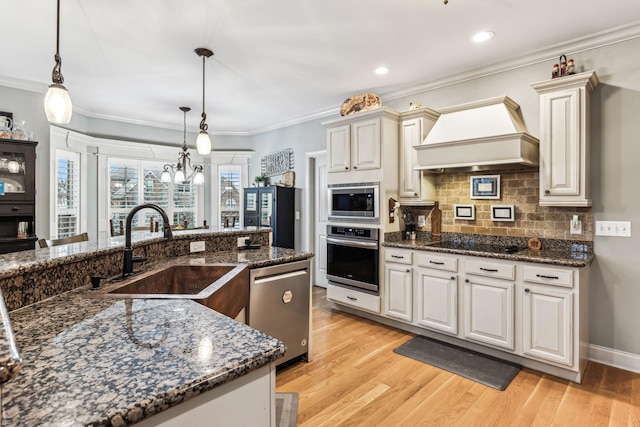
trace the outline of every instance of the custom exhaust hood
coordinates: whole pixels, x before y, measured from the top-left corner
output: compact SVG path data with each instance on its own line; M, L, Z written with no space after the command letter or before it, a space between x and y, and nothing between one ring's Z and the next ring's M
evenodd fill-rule
M438 110L441 114L421 145L416 146L418 165L415 169L436 172L471 170L519 169L537 167L539 162L538 147L539 140L528 133L518 112L520 106L508 97L504 96L456 106Z

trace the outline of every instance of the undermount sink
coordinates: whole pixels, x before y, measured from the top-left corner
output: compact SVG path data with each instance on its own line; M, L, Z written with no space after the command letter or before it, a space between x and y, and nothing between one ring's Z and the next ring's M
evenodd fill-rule
M120 282L108 285L93 295L97 297L152 299L189 299L193 300L234 319L249 302L249 271L246 265L226 264L205 264L203 265L174 265L151 270L132 277Z

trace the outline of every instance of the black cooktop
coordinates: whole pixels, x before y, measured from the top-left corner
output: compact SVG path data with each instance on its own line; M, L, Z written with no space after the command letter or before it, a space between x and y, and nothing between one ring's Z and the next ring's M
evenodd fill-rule
M443 241L428 245L432 247L438 247L447 249L464 250L477 252L496 253L506 253L508 254L518 252L527 248L511 245L496 245L472 242L452 241Z

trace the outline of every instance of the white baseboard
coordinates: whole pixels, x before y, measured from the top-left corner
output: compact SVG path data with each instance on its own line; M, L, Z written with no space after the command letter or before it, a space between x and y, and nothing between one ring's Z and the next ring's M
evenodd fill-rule
M596 362L622 369L638 373L640 373L640 355L621 351L592 344L589 344L589 359Z

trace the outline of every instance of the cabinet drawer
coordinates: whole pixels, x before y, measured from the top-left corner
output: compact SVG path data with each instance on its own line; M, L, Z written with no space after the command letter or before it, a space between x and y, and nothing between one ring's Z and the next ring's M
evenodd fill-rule
M483 261L470 260L466 262L465 272L469 274L512 280L515 280L515 265L509 264L494 263Z
M565 287L573 288L573 271L544 267L525 266L523 270L523 281Z
M450 257L445 257L437 255L433 255L429 253L416 253L415 258L416 264L421 267L432 268L447 271L454 272L458 272L458 258Z
M10 204L6 204L0 205L0 215L14 215L18 216L23 215L34 215L34 204L8 203Z
M331 301L379 314L380 312L380 296L372 295L329 284L327 287L327 299Z
M390 262L404 264L412 264L412 252L410 251L394 249L390 249L386 248L385 251L385 261Z

